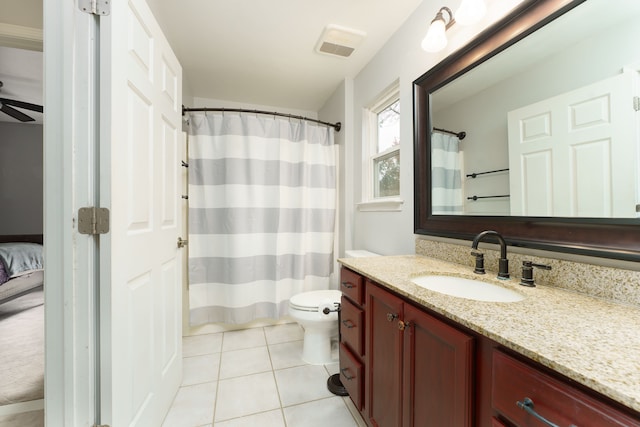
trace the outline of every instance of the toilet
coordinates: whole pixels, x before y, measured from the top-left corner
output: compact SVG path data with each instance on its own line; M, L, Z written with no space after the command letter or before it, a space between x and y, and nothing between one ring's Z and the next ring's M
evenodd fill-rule
M331 339L338 337L338 314L337 310L340 304L342 293L338 290L318 290L296 294L289 301L289 315L304 328L304 335L302 359L307 363L315 365L333 363L331 352ZM379 255L363 250L345 251L345 257L358 257L377 256Z
M338 316L337 309L340 303L341 291L337 290L321 290L301 293L294 296L289 300L289 315L304 328L304 337L302 359L308 364L326 364L332 362L331 353L331 338L338 335ZM326 314L322 311L326 308L333 310Z

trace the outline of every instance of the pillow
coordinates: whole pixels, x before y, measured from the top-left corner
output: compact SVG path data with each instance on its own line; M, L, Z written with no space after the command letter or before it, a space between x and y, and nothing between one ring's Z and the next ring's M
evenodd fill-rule
M3 262L0 262L0 285L8 281L9 279L9 277L7 273Z

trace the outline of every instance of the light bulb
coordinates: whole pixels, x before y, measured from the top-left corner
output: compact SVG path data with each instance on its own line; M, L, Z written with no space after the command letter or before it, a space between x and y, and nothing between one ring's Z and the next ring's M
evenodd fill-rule
M455 18L456 22L462 25L472 25L480 21L484 16L486 12L486 8L484 0L462 0L462 2L455 14Z
M445 48L447 44L447 40L445 32L446 30L444 21L440 19L435 19L431 24L428 30L426 35L421 43L422 49L428 52L437 52Z

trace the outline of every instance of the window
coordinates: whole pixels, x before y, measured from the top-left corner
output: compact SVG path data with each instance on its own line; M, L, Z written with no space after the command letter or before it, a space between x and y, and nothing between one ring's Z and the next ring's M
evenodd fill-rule
M400 195L400 102L398 85L396 84L381 96L377 102L363 112L363 116L365 123L363 145L363 202L358 205L360 211L398 211L402 202Z
M383 108L377 115L377 153L372 157L373 167L373 177L374 199L384 197L399 196L400 192L400 108L399 99L396 99L393 103Z

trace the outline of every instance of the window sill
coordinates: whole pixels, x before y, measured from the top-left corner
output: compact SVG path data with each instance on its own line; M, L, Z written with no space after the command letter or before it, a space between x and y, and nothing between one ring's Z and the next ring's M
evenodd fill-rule
M375 200L364 202L358 203L357 206L358 210L362 212L383 212L398 211L402 211L403 200L399 198L386 198L388 199Z

